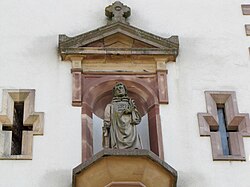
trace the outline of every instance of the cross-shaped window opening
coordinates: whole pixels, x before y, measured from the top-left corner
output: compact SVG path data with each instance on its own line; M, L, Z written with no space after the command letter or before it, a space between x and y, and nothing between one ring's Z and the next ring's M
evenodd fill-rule
M220 133L222 146L223 150L223 154L226 155L231 155L231 153L229 143L229 134L227 130L226 123L226 119L225 114L224 105L217 105L217 109L218 119L219 129L218 129Z
M12 131L12 136L11 151L11 155L21 155L22 153L22 141L23 131L31 131L33 130L33 126L31 125L27 125L26 123L25 127L23 123L24 109L24 102L14 102L14 107L13 122L12 126L9 126L3 125L3 130L6 131Z
M210 136L211 140L211 143L213 160L226 160L245 161L246 159L244 149L243 137L250 137L250 125L249 114L245 113L239 113L237 105L236 94L232 91L205 91L207 113L198 113L199 128L201 136Z
M237 130L228 130L227 128L227 124L225 112L225 105L223 104L218 104L215 106L217 106L218 124L218 128L215 129L210 127L211 128L210 131L213 132L219 132L220 134L221 141L223 153L223 155L227 156L228 155L233 155L231 154L230 143L230 137L229 132L237 132Z

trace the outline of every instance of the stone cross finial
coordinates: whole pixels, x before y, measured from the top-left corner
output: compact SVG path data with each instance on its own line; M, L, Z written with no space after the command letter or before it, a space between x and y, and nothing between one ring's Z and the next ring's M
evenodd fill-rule
M119 1L114 2L111 6L110 4L109 6L105 8L105 15L109 18L111 19L108 23L118 22L119 21L124 23L129 23L127 22L126 22L126 18L127 18L131 15L131 11L129 7L124 5Z

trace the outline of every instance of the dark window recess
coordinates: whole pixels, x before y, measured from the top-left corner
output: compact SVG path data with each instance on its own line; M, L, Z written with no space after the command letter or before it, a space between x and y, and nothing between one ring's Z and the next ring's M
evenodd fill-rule
M24 103L25 102L14 102L14 109L13 120L13 124L11 127L7 126L3 126L3 130L8 131L12 131L12 138L11 151L11 155L21 155L22 153L22 139L23 131L29 131L33 129L33 127L31 126L24 126L23 123L24 104Z
M229 136L229 132L227 131L226 122L224 107L218 106L217 107L217 111L219 122L219 129L221 140L223 152L224 155L231 155L230 148Z

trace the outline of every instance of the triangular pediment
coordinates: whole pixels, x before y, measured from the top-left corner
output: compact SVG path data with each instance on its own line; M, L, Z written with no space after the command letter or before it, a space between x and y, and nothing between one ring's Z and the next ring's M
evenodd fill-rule
M155 46L151 45L133 38L122 33L116 33L99 40L93 42L86 45L80 47L91 47L116 48L156 48Z
M158 36L152 34L132 26L128 24L125 24L121 22L117 22L115 23L109 24L105 26L77 36L73 37L69 37L65 35L59 35L59 49L76 49L88 47L109 48L135 48L133 49L140 48L164 49L178 50L179 43L177 36L173 36L169 38L165 38Z
M173 36L166 38L152 34L143 30L130 25L126 20L131 14L130 8L118 1L116 1L111 5L105 8L105 14L108 18L108 21L106 25L102 27L96 29L73 37L69 37L65 35L59 35L59 53L63 60L69 60L73 58L96 59L101 58L106 59L107 56L114 56L145 57L150 57L152 58L157 57L165 59L167 61L175 61L178 54L179 48L179 43L178 36Z

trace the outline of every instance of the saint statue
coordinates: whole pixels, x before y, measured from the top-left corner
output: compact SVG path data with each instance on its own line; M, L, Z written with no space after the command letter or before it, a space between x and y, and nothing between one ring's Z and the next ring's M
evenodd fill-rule
M141 121L141 117L136 107L134 100L133 100L127 96L127 88L123 83L119 82L114 86L113 91L113 97L111 103L106 106L104 115L103 134L103 148L122 149L142 149L141 141L136 127Z

